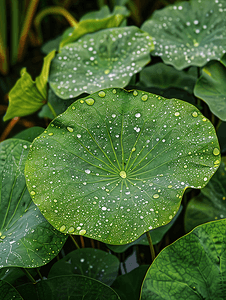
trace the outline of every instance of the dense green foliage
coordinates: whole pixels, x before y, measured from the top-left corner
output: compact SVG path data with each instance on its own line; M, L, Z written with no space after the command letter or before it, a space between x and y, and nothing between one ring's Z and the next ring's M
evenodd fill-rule
M150 17L138 26L134 13L135 1L111 1L111 10L100 1L100 11L89 12L59 37L46 43L42 48L45 55L41 74L34 80L24 67L21 71L21 75L9 93L9 105L3 121L31 115L43 125L17 131L16 135L0 142L0 299L73 299L164 300L195 299L222 300L226 298L226 246L225 231L226 169L223 156L226 149L225 139L226 103L226 0L190 0L167 5L153 11ZM135 267L131 268L130 257L136 257ZM172 237L176 228L179 233Z

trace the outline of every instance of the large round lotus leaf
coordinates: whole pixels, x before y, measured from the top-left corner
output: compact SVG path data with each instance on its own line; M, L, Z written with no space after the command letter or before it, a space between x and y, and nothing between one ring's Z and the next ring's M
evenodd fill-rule
M37 267L47 263L56 256L64 244L66 237L50 225L41 214L38 208L34 205L27 189L24 174L24 168L30 144L29 142L17 139L9 139L0 144L0 229L0 267L17 266L27 268Z
M59 276L37 282L36 284L27 284L19 286L17 289L23 297L24 300L28 300L32 299L37 300L86 300L121 300L117 294L113 289L97 280L85 276L79 275L65 275L63 276Z
M110 286L116 278L118 274L119 266L120 263L117 257L111 254L104 251L98 249L88 248L78 249L69 253L62 259L56 262L52 267L48 275L48 278L63 275L67 275L78 274L90 277L100 281L105 284Z
M1 280L0 281L0 289L1 299L8 300L23 300L23 299L18 292L12 285L5 281Z
M192 0L188 2L179 2L160 10L155 11L151 19L145 22L141 28L143 30L148 32L154 39L155 49L152 53L153 55L160 56L166 64L173 65L176 69L180 70L189 66L203 66L210 60L220 60L221 56L226 52L226 0Z
M184 190L188 187L203 188L220 164L220 151L214 128L210 122L192 105L180 100L168 99L152 94L135 90L128 92L122 89L105 89L75 102L62 114L53 120L44 133L35 139L29 153L25 169L28 188L33 200L38 206L45 217L54 227L63 232L84 235L111 244L125 244L133 241L146 231L168 223L176 213L179 208Z
M171 66L166 65L160 62L148 67L144 68L140 73L140 79L139 86L154 87L164 89L175 87L173 88L179 88L189 92L191 95L193 92L194 86L196 82L197 78L197 68L193 67L186 71L181 71L177 70Z
M186 209L184 221L185 221L185 225L186 231L189 231L198 225L211 221L213 221L217 219L226 218L226 169L223 161L217 171L208 183L201 191L199 195L191 199L188 204Z
M87 34L77 41L62 48L60 53L56 56L51 65L49 81L51 87L60 98L65 99L76 97L84 92L91 93L98 91L102 88L115 87L123 87L127 85L133 75L139 72L150 60L150 51L153 50L153 43L150 36L134 26L129 27L115 28L102 30L92 34Z
M194 92L195 96L200 98L206 102L213 114L215 114L220 120L226 121L226 67L219 62L215 61L210 63L202 69L202 76L198 80L195 86Z
M226 268L226 242L225 238L226 232L226 219L212 222L197 227L191 232L164 249L153 262L147 273L142 286L141 300L190 300L198 300L202 299L211 300L225 300L226 282L225 284Z

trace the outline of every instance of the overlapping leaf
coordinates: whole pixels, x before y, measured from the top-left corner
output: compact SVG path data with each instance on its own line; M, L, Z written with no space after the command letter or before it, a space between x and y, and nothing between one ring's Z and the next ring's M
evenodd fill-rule
M185 227L188 232L196 226L207 222L216 220L217 219L226 218L226 172L224 163L222 162L218 170L217 171L208 183L201 191L199 195L191 199L188 204L186 209L185 218Z
M171 245L162 250L162 251L154 261L148 271L144 280L142 290L141 300L182 300L187 299L198 300L202 299L221 300L225 300L226 288L226 284L225 280L226 272L226 237L226 219L218 221L212 222L197 227L192 232L176 241Z
M62 48L60 53L56 56L51 65L49 82L51 87L58 96L63 99L67 99L75 97L83 93L93 93L103 88L114 87L125 87L129 82L131 77L142 69L150 60L150 51L153 50L153 43L150 36L134 26L129 27L113 28L102 30L92 34L87 34L77 41Z
M174 99L169 100L152 94L134 90L129 92L122 89L106 89L75 102L64 113L53 120L44 133L34 140L25 168L28 188L33 200L38 206L45 217L55 228L65 233L70 233L88 236L109 244L124 244L136 240L140 235L149 230L169 223L179 208L184 190L188 187L203 188L220 164L220 151L214 127L194 106L182 101Z
M11 266L16 266L29 268L43 265L47 263L57 255L66 240L66 236L57 231L48 223L34 204L28 192L25 181L24 172L24 167L29 149L30 143L19 139L12 139L4 141L0 145L0 194L1 198L0 207L0 267Z
M1 280L0 281L0 289L1 299L8 300L23 300L23 299L17 291L12 285L5 281Z
M226 121L226 67L220 62L215 61L211 62L202 69L202 75L198 80L195 86L194 92L195 96L200 98L206 102L213 114L215 114L220 120Z
M179 2L168 6L161 10L155 11L151 19L145 22L141 28L143 30L148 32L155 40L155 49L152 53L153 55L160 56L166 64L173 65L176 69L180 70L189 66L202 66L211 60L219 60L225 51L226 47L226 4L225 0L191 0L189 1Z

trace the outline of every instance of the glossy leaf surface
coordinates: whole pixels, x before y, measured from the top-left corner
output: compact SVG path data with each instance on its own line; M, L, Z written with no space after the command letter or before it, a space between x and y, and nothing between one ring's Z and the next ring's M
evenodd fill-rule
M216 62L211 62L206 66L202 70L202 75L198 80L195 86L194 92L195 96L200 98L206 102L213 114L215 114L220 120L226 121L226 83L225 85L226 79L226 67L222 63L215 61Z
M226 2L223 0L190 0L190 1L179 2L168 6L161 10L155 11L151 19L146 21L141 28L143 30L148 32L155 40L155 50L151 53L154 55L159 56L163 59L164 63L172 65L179 70L183 69L189 66L202 66L211 60L220 60L226 48Z
M199 226L189 233L161 251L161 252L152 264L147 273L143 283L141 300L178 300L187 299L198 300L202 299L215 300L224 300L226 288L225 280L226 272L226 261L225 257L226 245L225 239L226 231L226 219L218 221L212 222Z
M24 300L28 300L32 299L37 300L41 299L44 300L48 300L52 299L57 300L107 300L120 300L119 296L117 295L115 291L108 286L98 281L91 278L80 275L65 275L63 276L59 276L49 279L40 281L35 284L28 284L18 287L18 290L23 297Z
M169 223L179 208L184 190L188 187L203 188L220 164L220 150L213 126L194 106L182 101L174 99L169 100L156 95L135 90L128 92L122 89L105 89L75 102L64 113L53 120L44 133L35 139L29 154L25 170L28 188L33 200L37 205L47 220L57 229L63 232L84 235L111 244L125 244L136 240L140 235L149 230Z
M47 222L33 202L26 187L24 172L25 163L29 149L30 143L19 139L10 139L0 143L0 194L1 198L0 207L0 267L16 266L29 268L44 265L56 256L64 244L66 237L55 229Z
M219 219L226 218L226 171L224 163L222 162L219 168L205 187L201 190L199 195L191 199L188 204L185 215L185 227L186 231L190 231L192 229L196 226L201 224Z
M129 26L131 27L114 28L102 30L92 34L87 34L77 41L62 48L60 53L54 59L51 66L49 82L51 87L58 96L63 99L73 98L85 92L90 94L104 88L113 87L125 87L129 82L131 77L142 69L150 60L150 51L153 50L153 43L151 38L148 34L143 32L135 26Z
M110 286L116 278L118 274L119 265L119 261L117 257L101 250L90 248L85 248L83 249L78 249L69 253L62 259L54 264L49 273L47 278L63 275L67 275L78 274L90 277L100 281L105 284Z
M23 299L17 291L12 285L5 281L1 280L0 281L0 291L1 299L8 300L23 300Z
M33 113L40 109L47 101L47 86L49 70L51 61L55 55L55 51L52 51L45 57L41 74L36 79L34 82L31 77L24 67L21 71L21 77L16 83L9 93L9 106L3 120L6 121L15 117L19 117L28 115Z

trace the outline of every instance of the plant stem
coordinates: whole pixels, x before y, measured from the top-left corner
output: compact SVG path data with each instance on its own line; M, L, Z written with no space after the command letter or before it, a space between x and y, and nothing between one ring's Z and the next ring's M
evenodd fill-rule
M17 56L18 61L22 61L24 53L25 46L29 30L31 26L33 17L35 13L39 0L31 0L31 1L28 8L25 19L23 24L18 47L18 58Z
M56 116L57 118L57 115L53 107L50 103L51 102L47 101L47 104L55 119Z
M36 270L38 274L41 279L42 281L43 279L43 277L38 268L36 268Z
M21 118L17 117L14 117L9 123L3 132L0 138L0 142L1 141L5 140L13 128L19 120Z
M36 281L35 280L26 268L22 268L22 269L30 281L34 284L36 284Z
M72 235L70 233L70 236L77 249L81 249L80 248L78 244Z
M41 24L42 19L47 15L52 14L58 14L64 16L72 27L76 27L78 22L77 21L65 8L58 6L52 6L44 9L40 12L37 15L34 20L34 25L36 29L38 37L39 42L41 45L42 41Z
M19 35L19 7L18 0L12 0L10 1L11 7L11 31L10 29L11 35L10 56L11 65L12 65L16 64L17 60L18 51Z
M149 231L147 231L146 234L148 240L151 253L152 263L154 261L155 257L155 251L152 243L151 236Z
M220 126L222 122L223 121L219 119L218 123L216 127L216 133L218 131Z

